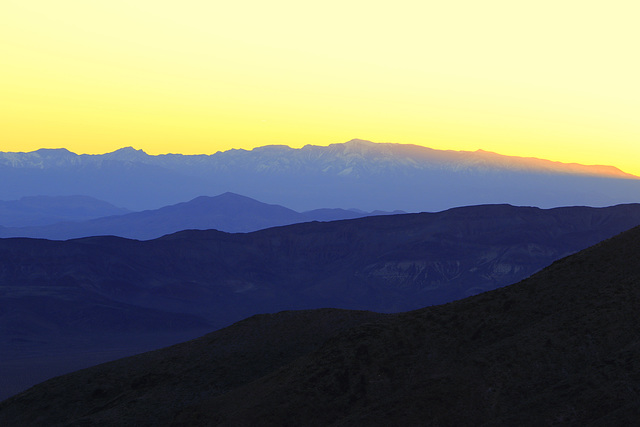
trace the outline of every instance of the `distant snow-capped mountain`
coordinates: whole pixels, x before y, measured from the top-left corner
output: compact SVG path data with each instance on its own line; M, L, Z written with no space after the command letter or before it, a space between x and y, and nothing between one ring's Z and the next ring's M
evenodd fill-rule
M542 159L507 156L481 150L473 152L442 150L407 144L377 143L356 139L347 142L325 146L307 145L297 150L283 145L271 145L259 147L250 150L234 149L209 155L184 155L180 154L148 155L142 150L127 147L101 155L77 155L66 149L42 149L27 153L0 153L0 164L18 168L44 168L78 166L96 166L106 162L138 163L163 167L183 172L200 173L213 170L224 171L236 167L255 172L278 172L301 171L340 175L354 175L379 174L402 169L424 170L429 169L441 169L454 171L469 170L500 170L576 174L618 178L638 178L611 166L600 166L560 163Z
M43 149L27 153L0 153L0 179L13 185L0 187L0 200L38 194L56 195L85 194L136 210L155 208L202 195L213 195L230 191L269 202L281 204L300 211L328 207L416 211L439 210L455 206L488 203L506 203L547 207L575 204L600 206L640 201L640 179L610 166L590 166L562 163L539 159L506 156L479 150L474 152L436 150L420 146L352 140L344 143L321 146L307 145L299 149L276 145L259 147L252 150L235 149L208 155L165 154L156 156L128 147L100 155L77 155L65 149Z

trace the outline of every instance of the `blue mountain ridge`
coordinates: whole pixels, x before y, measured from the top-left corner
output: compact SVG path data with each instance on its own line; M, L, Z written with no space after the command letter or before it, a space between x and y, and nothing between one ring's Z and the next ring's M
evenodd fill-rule
M83 221L65 222L33 227L8 227L0 228L0 237L27 237L59 240L102 235L110 235L141 240L148 240L186 229L214 229L227 232L249 232L271 227L311 221L323 221L358 218L373 215L392 214L388 212L376 211L370 213L340 209L321 209L300 213L278 205L262 203L256 200L229 192L213 197L201 196L189 201L157 209L111 216ZM404 213L397 211L393 213Z

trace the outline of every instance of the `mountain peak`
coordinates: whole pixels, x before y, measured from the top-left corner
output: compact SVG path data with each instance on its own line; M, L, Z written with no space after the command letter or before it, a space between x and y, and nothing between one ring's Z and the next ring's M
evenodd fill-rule
M77 154L74 153L65 148L42 148L32 152L36 157L43 159L67 159L77 157Z
M348 141L345 143L343 144L352 145L358 145L373 146L377 144L377 143L367 140L358 139L356 138L357 139L352 139Z
M256 147L249 151L258 153L271 152L275 152L280 153L289 152L296 149L291 148L287 145L281 144L270 144L272 145L268 145Z
M223 202L238 201L259 202L256 200L249 197L245 196L232 192L225 192L215 196L199 196L191 200L190 202L205 202L209 203L214 202Z
M236 199L250 199L249 197L245 196L232 192L225 192L215 197L221 198Z
M122 154L142 154L146 155L148 154L141 149L136 149L131 146L127 146L114 151L107 154L113 154L117 153Z
M34 153L43 154L75 154L65 148L41 148L39 149L34 151Z
M114 151L103 155L105 158L113 160L132 161L139 161L148 159L150 156L146 152L141 149L136 149L130 146L127 146Z

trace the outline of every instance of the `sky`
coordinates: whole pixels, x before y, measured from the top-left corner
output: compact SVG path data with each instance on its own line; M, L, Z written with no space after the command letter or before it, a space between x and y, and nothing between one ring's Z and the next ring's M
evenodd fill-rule
M78 153L105 153L128 145L151 153L209 154L222 150L280 144L296 147L345 142L354 138L383 142L416 144L438 149L474 151L480 149L505 154L587 164L608 164L640 176L640 64L637 56L639 1L492 0L408 1L379 2L350 0L311 2L280 0L260 1L34 0L3 0L0 4L0 151L23 151L63 147Z

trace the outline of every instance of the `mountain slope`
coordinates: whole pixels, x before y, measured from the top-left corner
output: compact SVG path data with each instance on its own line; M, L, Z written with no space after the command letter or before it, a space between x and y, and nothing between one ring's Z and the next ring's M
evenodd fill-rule
M145 242L112 237L95 237L61 242L29 239L0 239L0 347L4 361L12 360L11 370L0 374L14 377L17 384L24 369L30 370L28 357L34 355L45 359L39 366L43 371L56 360L64 361L82 351L102 351L114 347L125 349L133 343L157 336L166 346L179 330L191 337L204 329L213 330L252 315L283 310L330 307L395 312L447 302L513 283L530 275L558 259L640 223L640 205L625 205L608 208L573 207L547 210L498 205L457 208L439 213L381 216L325 223L311 222L243 234L190 230ZM119 337L123 324L133 335Z
M136 210L153 209L203 195L219 194L229 191L303 211L327 207L413 211L435 211L463 205L499 203L545 207L573 205L604 206L637 201L640 197L640 179L612 167L565 164L544 160L503 156L482 151L472 152L445 151L404 144L380 144L359 140L322 147L308 145L298 149L281 146L266 146L248 150L231 150L210 155L185 155L171 154L152 156L130 147L101 155L76 155L66 150L39 150L29 153L0 153L0 181L16 183L0 189L0 198L14 198L35 194L85 194Z
M307 425L490 425L629 425L635 423L640 412L640 366L636 362L640 353L640 321L636 313L640 307L640 264L636 261L640 248L640 229L636 229L557 263L522 283L444 306L403 314L373 326L364 326L339 334L319 351L273 374L221 397L215 397L185 408L177 418L183 423L204 418L225 425L248 423L260 420L262 424L295 423L302 420L314 420Z
M101 424L172 425L427 425L431 426L500 425L635 425L640 414L640 331L640 262L640 226L556 263L520 283L450 304L393 315L376 315L359 312L325 311L288 312L265 316L257 316L197 340L55 378L0 404L0 420L4 425Z

